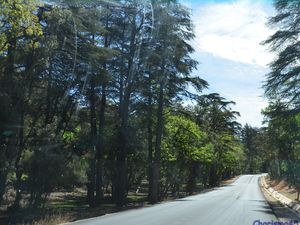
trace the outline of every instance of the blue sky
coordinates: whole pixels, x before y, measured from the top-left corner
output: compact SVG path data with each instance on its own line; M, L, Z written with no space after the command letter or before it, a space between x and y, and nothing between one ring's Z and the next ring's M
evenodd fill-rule
M267 106L267 101L263 96L263 90L261 87L268 69L267 64L275 57L265 47L259 44L274 32L266 24L268 18L274 15L274 9L270 0L182 0L183 4L191 8L195 27L196 37L192 44L196 51L194 56L200 63L198 69L195 73L209 82L210 86L209 92L217 92L228 99L237 102L233 109L240 112L241 116L238 120L243 124L248 123L254 126L261 126L262 117L261 110Z

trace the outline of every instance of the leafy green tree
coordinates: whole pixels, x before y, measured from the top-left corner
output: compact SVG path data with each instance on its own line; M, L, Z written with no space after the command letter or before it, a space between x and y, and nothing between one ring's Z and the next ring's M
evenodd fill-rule
M208 135L214 147L214 156L211 164L207 170L207 178L210 186L215 186L220 182L222 178L232 176L236 172L235 170L238 165L238 161L240 161L242 156L239 141L237 137L240 128L240 124L236 120L239 113L231 109L231 106L234 102L226 100L217 94L211 94L207 95L204 95L199 98L198 103L193 109L197 123Z
M199 174L198 170L201 164L206 164L212 161L213 153L213 145L208 142L207 134L200 130L196 123L182 116L168 116L165 128L166 131L164 132L162 148L162 157L163 163L167 170L169 169L167 164L171 163L172 165L177 164L178 168L178 172L177 177L174 173L175 178L172 185L177 185L178 189L180 184L187 184L187 191L190 195L195 191L196 187L196 181ZM183 176L186 174L188 176ZM180 190L176 190L177 192ZM184 178L187 177L188 179Z
M11 166L15 169L16 175L15 189L19 190L20 186L20 180L22 175L20 162L25 146L25 121L28 111L28 101L30 97L32 84L36 83L34 70L38 68L35 58L38 45L37 39L42 35L42 29L39 23L39 19L35 12L37 5L35 1L29 1L25 5L23 1L12 0L10 1L1 1L0 18L1 31L0 36L0 89L1 91L0 96L1 108L5 109L0 118L1 147L4 152L4 167L0 168L0 199L2 199L4 188L6 181L6 176ZM21 197L18 191L13 208L18 208L18 203Z
M279 102L276 103L271 103L264 111L266 118L268 139L268 145L266 149L270 150L269 151L269 158L272 163L269 167L270 174L272 178L279 179L285 179L291 184L295 186L299 191L300 177L298 172L300 156L299 137L300 119L299 114L295 114L290 111L286 106L286 105Z
M198 77L191 76L191 72L196 68L197 62L192 59L190 55L194 50L187 41L194 39L193 28L190 19L190 15L187 9L176 3L167 1L163 1L154 3L154 13L156 18L154 25L154 44L149 46L150 57L149 62L149 72L148 79L148 98L149 114L148 119L151 120L152 108L151 104L157 103L157 107L153 114L156 115L154 124L156 125L154 133L155 138L153 146L153 152L149 151L150 158L152 159L151 166L151 186L149 196L150 202L155 203L159 200L159 190L161 150L161 144L164 126L164 117L163 113L166 107L171 106L181 101L185 98L195 98L196 95L187 91L187 86L192 85L198 93L202 91L207 86L207 82ZM149 121L148 130L151 131L151 125ZM153 91L151 92L151 87Z
M268 75L264 86L265 86L266 95L272 100L278 100L293 105L291 109L292 111L299 112L299 82L298 78L300 70L298 59L299 49L299 43L298 41L300 20L299 19L299 5L297 1L274 0L274 4L276 11L276 15L269 20L269 25L278 30L263 43L270 46L271 51L275 52L277 56L270 66L271 71Z
M273 160L269 170L272 177L280 178L284 178L299 188L299 160L298 138L299 126L299 70L299 63L298 59L299 49L299 43L298 39L299 33L299 3L296 1L291 1L275 0L274 4L276 11L276 15L269 20L270 25L278 30L264 42L277 56L270 65L270 72L264 85L266 94L270 101L269 106L264 112L266 118L267 128L267 132L269 139L269 148L273 149L268 153Z
M2 196L6 189L13 189L16 194L11 209L18 209L24 196L29 196L28 206L33 207L42 207L50 193L57 190L68 190L78 185L86 191L87 196L86 203L92 207L98 206L105 201L112 201L120 207L124 206L129 199L127 195L141 190L148 193L150 203L154 203L171 194L178 196L184 192L191 194L208 184L217 185L222 179L227 178L241 171L244 154L238 137L239 125L236 121L237 113L231 109L233 102L228 101L216 94L200 96L202 90L208 86L207 82L191 74L198 64L191 56L194 50L189 43L194 37L193 27L189 10L176 1L151 1L142 3L134 0L114 1L53 0L43 4L24 0L0 0L0 108L0 165L0 195ZM187 98L196 101L196 107L184 107ZM189 91L191 86L195 87L193 92Z
M247 166L246 171L251 174L254 173L259 172L259 168L257 168L256 163L257 162L256 158L258 155L258 147L256 141L258 134L258 130L249 126L247 123L243 128L241 134L242 141L244 145L246 156L247 154L247 161L248 165Z

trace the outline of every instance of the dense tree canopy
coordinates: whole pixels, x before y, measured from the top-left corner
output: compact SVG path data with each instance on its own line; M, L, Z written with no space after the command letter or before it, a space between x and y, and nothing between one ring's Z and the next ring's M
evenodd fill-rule
M269 105L264 111L266 127L263 132L265 139L265 144L261 144L265 153L265 158L269 159L269 172L272 177L280 179L285 179L298 188L298 194L300 189L300 180L299 167L300 163L299 135L299 130L300 126L299 121L299 76L300 72L299 68L299 28L300 24L299 15L300 8L299 1L275 0L274 4L276 11L276 15L269 20L270 26L278 30L264 42L276 55L275 59L270 63L270 72L267 77L265 84L266 95L269 99Z
M0 202L15 211L22 207L42 207L51 192L81 187L86 192L86 202L92 208L110 200L120 207L127 203L129 194L143 189L152 204L168 196L180 196L184 193L191 194L208 186L218 185L222 180L241 173L244 168L245 155L239 135L241 126L236 121L239 114L232 109L233 102L228 101L217 94L202 95L202 90L208 86L207 82L194 73L198 63L191 56L194 50L190 44L194 34L189 10L175 1L153 1L143 4L137 1L50 1L46 3L20 0L0 0L0 109ZM13 201L8 201L4 196L13 190ZM195 104L191 106L186 105L187 100L192 100Z

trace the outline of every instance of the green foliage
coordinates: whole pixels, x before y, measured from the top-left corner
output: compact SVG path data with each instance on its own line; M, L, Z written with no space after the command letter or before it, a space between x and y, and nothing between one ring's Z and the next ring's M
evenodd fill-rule
M43 4L30 0L0 0L0 104L1 108L0 117L0 200L8 184L12 184L17 194L12 206L18 206L22 198L22 193L30 196L29 206L40 206L52 191L71 189L75 186L86 188L89 206L94 206L102 201L104 196L109 196L120 205L125 203L127 193L141 189L151 191L151 186L155 181L161 196L178 195L184 187L186 193L192 193L200 187L217 185L220 180L241 172L244 154L237 137L239 125L236 121L237 113L230 108L233 103L215 94L201 96L202 90L208 86L206 81L191 74L198 64L192 57L193 49L190 43L194 36L189 10L174 1L152 1L152 5L130 1L95 1L90 6L91 1L54 1L58 4ZM197 101L196 107L184 107L186 98ZM195 92L190 92L190 86L194 87Z
M276 56L270 66L270 72L264 85L266 94L270 101L269 107L263 111L266 117L268 144L265 149L269 149L268 153L269 157L272 162L270 166L270 174L274 177L286 177L292 184L299 183L299 176L297 175L297 168L299 157L299 95L299 62L298 58L299 52L299 43L298 39L299 33L299 5L297 1L289 1L275 0L274 4L276 11L276 15L269 20L269 23L272 27L277 29L275 33L268 38L264 43L270 47L270 50L274 52Z
M269 150L269 156L271 163L269 167L270 175L275 178L284 178L292 184L298 187L300 186L300 177L298 171L300 156L299 136L300 128L300 114L291 113L290 109L286 107L283 103L278 102L276 103L271 103L264 111L266 118L268 137L267 148L265 148Z
M73 157L71 161L69 161L64 152L57 152L57 150L51 149L45 151L36 151L26 157L23 162L24 174L22 180L24 188L31 192L30 206L35 207L40 205L44 199L43 198L55 190L65 188L72 188L76 185L81 185L86 182L86 178L85 171L87 167L86 163L81 159L77 157Z
M1 29L0 38L0 56L10 48L11 41L15 41L22 38L23 36L32 38L28 44L34 44L34 38L42 35L43 33L37 15L34 14L34 12L37 8L38 5L35 0L26 0L28 1L20 0L1 0L0 3L1 6L0 11L1 18L0 19L0 25Z
M206 163L211 161L212 156L213 148L212 144L208 143L207 134L200 130L196 123L188 119L181 116L169 116L167 119L162 147L163 154L163 158L168 161L183 161L183 163L187 163L192 161L196 161Z
M274 52L276 56L270 66L271 71L268 75L264 86L266 94L271 101L281 101L294 107L290 110L299 112L299 76L300 70L298 57L299 53L299 43L298 39L299 33L299 5L297 1L289 1L275 0L274 4L276 11L276 15L269 20L270 26L276 29L276 32L267 39L264 43L270 47L270 50Z

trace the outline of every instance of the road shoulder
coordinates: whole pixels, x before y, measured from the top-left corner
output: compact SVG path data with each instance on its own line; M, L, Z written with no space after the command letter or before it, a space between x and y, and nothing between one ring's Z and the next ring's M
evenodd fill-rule
M270 206L275 215L280 222L285 222L293 220L294 221L300 221L300 216L296 214L293 210L286 206L278 200L273 197L266 189L262 183L264 178L262 177L261 176L259 184L262 192L266 200Z

